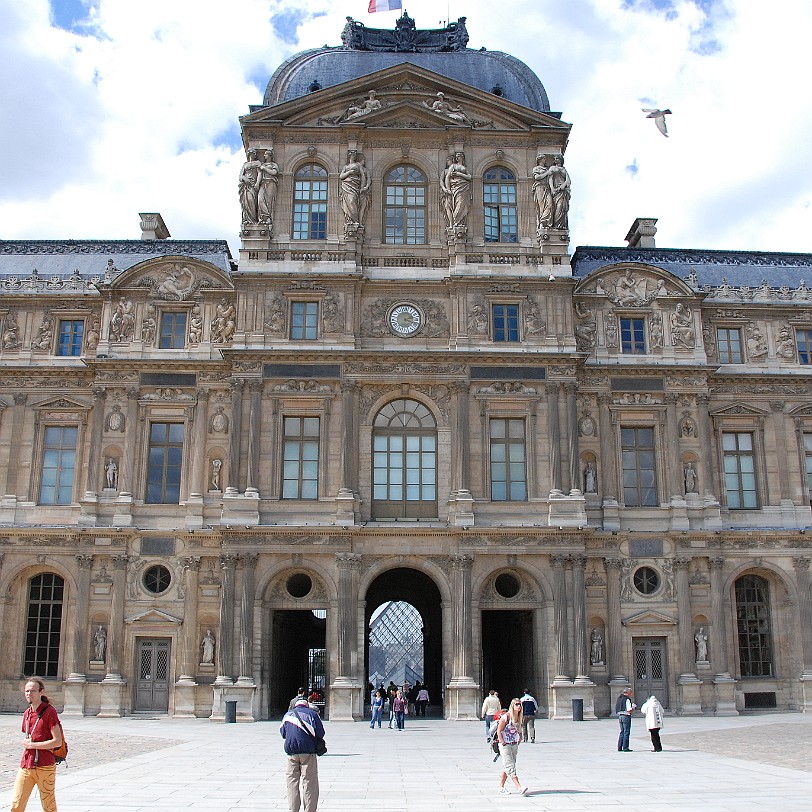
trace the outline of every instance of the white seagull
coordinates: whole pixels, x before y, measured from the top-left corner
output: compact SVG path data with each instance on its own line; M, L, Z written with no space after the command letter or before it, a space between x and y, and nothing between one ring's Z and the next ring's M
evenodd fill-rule
M666 109L664 110L648 108L643 108L642 111L648 113L647 118L653 118L659 131L666 137L668 137L667 126L666 127L665 115L671 114L671 109Z

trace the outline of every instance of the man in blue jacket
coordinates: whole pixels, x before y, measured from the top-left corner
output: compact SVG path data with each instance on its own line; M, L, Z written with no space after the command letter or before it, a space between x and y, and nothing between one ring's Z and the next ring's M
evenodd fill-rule
M522 730L522 738L524 742L535 743L535 720L538 709L538 704L534 697L530 694L529 689L525 688L524 694L520 699L522 706L523 713Z
M316 740L324 738L325 730L317 712L310 707L306 698L301 698L284 716L280 728L280 732L284 740L284 750L288 757L286 771L287 795L290 812L317 812L319 793L318 768L316 750Z

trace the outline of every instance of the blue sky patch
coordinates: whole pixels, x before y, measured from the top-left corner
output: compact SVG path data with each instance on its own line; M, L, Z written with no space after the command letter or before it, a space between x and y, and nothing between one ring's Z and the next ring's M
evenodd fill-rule
M280 39L287 44L295 45L298 41L298 27L308 16L307 12L300 9L288 9L271 16L270 20L275 32Z
M87 18L88 14L88 3L84 0L50 0L51 10L51 16L55 27L70 31L76 31Z
M636 157L632 163L625 167L625 172L627 173L632 177L636 177L639 171L639 168Z

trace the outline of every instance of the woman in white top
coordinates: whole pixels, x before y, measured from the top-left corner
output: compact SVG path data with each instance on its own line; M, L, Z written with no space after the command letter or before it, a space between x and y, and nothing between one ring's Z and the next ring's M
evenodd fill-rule
M520 795L526 795L528 788L521 785L516 772L516 759L520 742L523 717L522 706L520 698L513 698L510 703L509 709L500 717L497 728L497 735L499 743L499 749L503 764L498 791L502 794L508 794L505 784L509 774Z
M646 721L646 726L649 731L653 747L653 752L662 752L662 745L660 739L660 730L663 726L664 722L664 711L663 707L656 696L652 695L641 707L641 712L645 715Z

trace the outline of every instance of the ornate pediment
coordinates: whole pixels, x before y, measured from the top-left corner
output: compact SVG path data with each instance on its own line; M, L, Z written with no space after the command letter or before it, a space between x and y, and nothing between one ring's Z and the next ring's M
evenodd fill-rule
M622 620L623 625L627 626L631 625L635 626L654 625L676 625L677 621L672 617L661 612L653 610L643 610L628 617Z
M35 405L33 408L39 411L65 412L82 411L86 411L90 408L88 405L72 399L63 397L50 398Z
M196 299L206 290L234 289L231 280L219 269L207 263L182 257L162 257L141 263L117 277L110 288L138 288L147 289L150 298L175 302Z
M648 306L657 299L674 296L694 296L693 292L684 282L668 272L656 267L644 265L620 264L594 272L581 282L576 289L575 294L593 294L604 297L617 306L633 308Z
M125 623L130 624L134 623L147 624L161 624L182 625L183 619L165 612L154 608L125 618Z
M754 407L747 404L737 403L710 412L711 417L763 417L767 415L766 411Z

